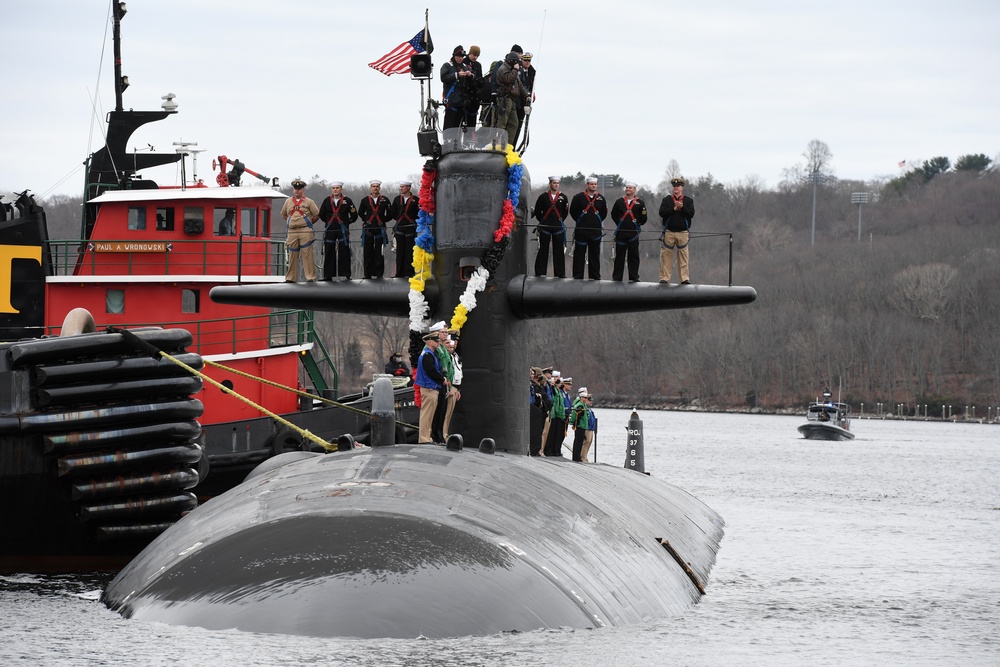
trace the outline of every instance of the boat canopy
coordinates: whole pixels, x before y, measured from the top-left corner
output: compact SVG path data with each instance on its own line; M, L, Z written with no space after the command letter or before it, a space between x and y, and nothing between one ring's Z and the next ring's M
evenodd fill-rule
M844 403L829 403L825 404L821 403L814 403L809 408L809 413L836 413L841 412L846 413L850 411L850 406Z

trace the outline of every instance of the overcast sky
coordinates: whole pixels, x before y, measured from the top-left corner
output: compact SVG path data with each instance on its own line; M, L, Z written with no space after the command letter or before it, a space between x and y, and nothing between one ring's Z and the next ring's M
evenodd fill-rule
M436 73L456 45L480 45L485 63L502 57L515 42L535 54L537 99L525 163L538 188L547 174L615 173L655 190L672 158L689 179L709 172L725 184L756 175L771 189L781 181L783 170L799 163L810 139L827 142L837 178L866 180L899 174L897 163L983 152L994 159L1000 152L1000 6L996 0L787 2L645 0L593 3L570 0L515 3L487 13L497 3L297 0L130 0L123 24L123 70L132 84L125 94L125 108L158 109L163 93L175 93L179 115L138 130L131 145L172 151L172 141L198 141L198 176L213 181L212 157L223 153L287 185L293 177L365 182L374 177L391 183L418 174L423 161L416 151L421 86L406 75L383 76L366 65L423 28L424 8L429 7ZM114 106L109 10L107 0L41 0L5 3L0 28L4 97L0 113L0 192L29 188L41 196L82 192L80 163L102 144L103 115ZM152 174L163 184L175 184L173 169ZM436 75L432 93L440 98L442 84Z

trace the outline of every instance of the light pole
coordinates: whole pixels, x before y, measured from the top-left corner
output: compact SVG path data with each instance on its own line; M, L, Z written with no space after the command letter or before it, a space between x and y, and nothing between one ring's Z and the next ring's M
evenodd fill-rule
M861 217L862 205L868 203L868 192L857 192L852 194L852 204L857 204L859 208L858 227L858 240L860 243L861 237Z

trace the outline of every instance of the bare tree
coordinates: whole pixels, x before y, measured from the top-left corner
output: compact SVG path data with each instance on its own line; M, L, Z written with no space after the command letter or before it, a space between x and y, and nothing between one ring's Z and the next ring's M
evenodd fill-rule
M667 193L671 192L671 179L681 177L682 173L679 164L675 159L671 159L665 170L663 178L658 185L656 193L658 197L664 197Z
M825 142L817 139L813 139L809 143L806 150L803 155L806 159L805 171L807 175L818 174L826 174L833 157L829 147Z
M958 270L950 265L942 263L934 263L917 266L909 266L897 273L893 278L894 290L890 297L892 305L904 312L920 319L938 321L948 303L950 291L949 287L958 275Z

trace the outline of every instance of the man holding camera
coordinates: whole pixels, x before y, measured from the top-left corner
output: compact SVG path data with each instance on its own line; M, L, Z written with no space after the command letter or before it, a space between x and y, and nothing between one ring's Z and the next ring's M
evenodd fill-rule
M440 75L444 91L445 109L443 129L458 127L466 120L468 98L476 76L465 61L466 52L460 44L454 48L452 58L442 66Z
M517 52L511 51L505 58L496 73L498 99L497 104L498 108L496 120L490 125L507 131L507 140L509 144L515 142L519 130L518 107L523 106L528 98L528 94L519 77L521 57Z

